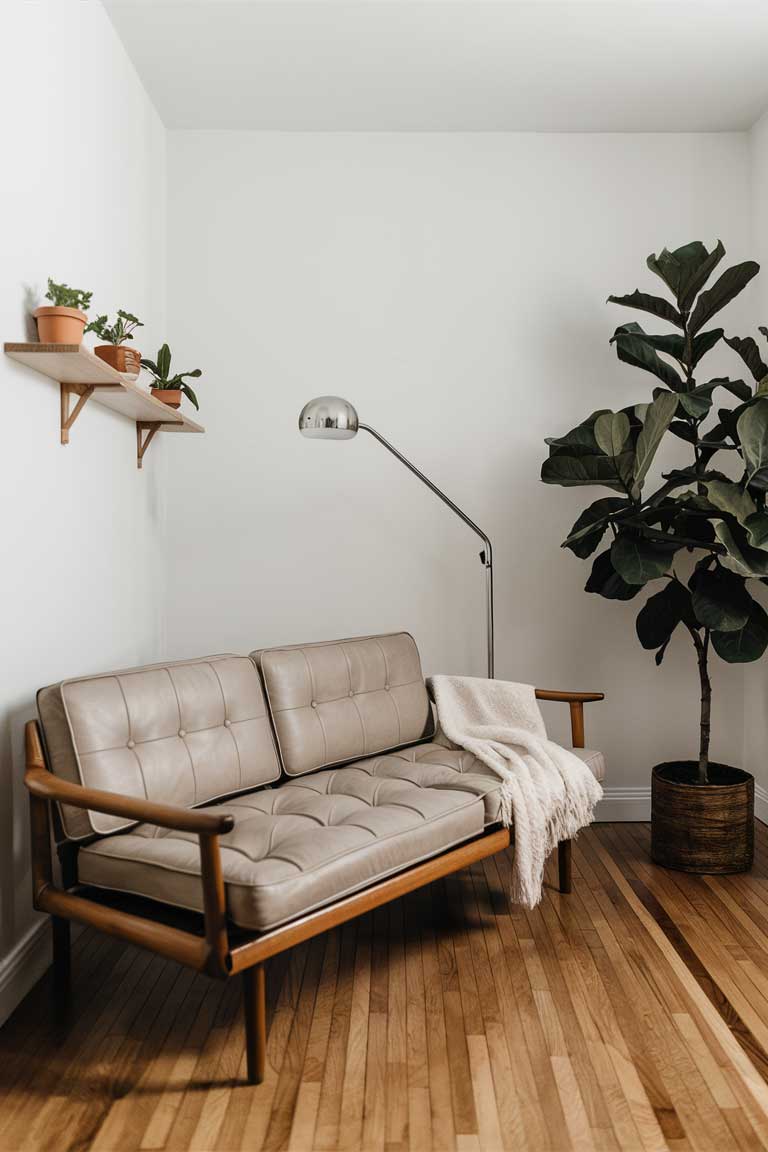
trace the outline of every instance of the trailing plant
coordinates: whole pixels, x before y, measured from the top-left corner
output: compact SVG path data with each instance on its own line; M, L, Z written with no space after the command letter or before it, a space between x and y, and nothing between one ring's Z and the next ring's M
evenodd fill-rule
M51 302L53 306L74 308L86 312L89 308L92 296L92 292L69 287L63 283L55 283L49 276L48 281L48 290L45 298Z
M86 326L85 332L94 332L103 342L118 346L133 338L133 331L144 324L135 315L123 310L118 310L115 321L111 326L108 322L108 315L104 314L97 317Z
M701 687L698 782L708 783L711 700L709 661L712 651L729 664L757 660L768 646L768 614L751 594L749 581L768 583L768 365L753 337L727 337L722 327L704 328L715 315L740 293L760 269L752 260L732 266L704 288L726 252L720 240L710 253L699 241L648 257L647 267L661 279L673 299L637 290L628 295L608 297L611 302L642 311L670 325L673 331L650 335L636 322L621 323L611 339L620 360L650 373L657 381L650 402L594 412L566 435L548 439L549 455L540 472L543 482L565 486L603 486L612 492L589 505L576 521L562 546L582 559L594 554L608 531L611 543L595 557L585 589L609 599L631 600L653 581L664 583L641 607L635 626L642 647L655 651L655 663L660 666L674 630L683 627L695 647ZM721 339L738 354L750 373L751 382L725 377L706 378L701 362ZM662 483L650 494L646 488L647 475L661 444L669 436L685 442L691 454L689 463L662 473ZM692 571L686 576L679 561L686 553L693 557ZM715 407L730 397L730 407Z
M198 378L203 374L199 368L189 372L179 373L173 376L170 375L171 362L171 353L167 342L158 351L156 362L149 359L142 358L141 365L149 370L154 378L154 387L163 390L180 389L189 399L196 409L200 409L196 395L192 388L184 382L185 378Z

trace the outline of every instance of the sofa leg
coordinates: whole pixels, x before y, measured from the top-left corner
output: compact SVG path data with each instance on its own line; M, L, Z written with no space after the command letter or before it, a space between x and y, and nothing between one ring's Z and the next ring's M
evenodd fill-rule
M558 844L559 889L561 893L567 894L571 893L572 889L571 850L571 840L567 839Z
M70 963L70 922L66 919L52 915L53 969L53 987L54 1001L57 1015L65 1016L69 1001L71 968Z
M252 1084L261 1083L264 1079L266 1060L266 1016L265 971L263 962L243 971L243 986L246 1040L247 1072L248 1082Z

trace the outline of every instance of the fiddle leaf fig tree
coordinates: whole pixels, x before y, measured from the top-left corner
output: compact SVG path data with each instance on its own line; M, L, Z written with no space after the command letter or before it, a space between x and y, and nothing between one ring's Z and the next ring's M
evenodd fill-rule
M566 434L546 440L550 452L541 469L542 481L563 486L598 486L610 490L583 510L562 545L584 560L596 553L585 590L613 600L632 600L654 581L653 592L640 608L635 626L642 647L654 651L659 666L673 634L679 627L688 633L695 649L701 686L699 783L708 783L711 694L709 659L712 651L729 664L761 658L768 645L768 615L749 590L757 582L768 583L768 352L752 336L730 337L709 322L755 277L760 268L753 260L734 265L712 278L726 251L719 240L711 252L697 240L678 249L648 256L647 266L664 284L663 296L637 291L607 300L661 320L673 330L655 335L633 320L618 326L611 340L619 359L650 374L651 399L614 412L599 409ZM752 379L709 378L701 362L722 339L740 358ZM689 464L661 473L662 484L649 492L646 480L665 440L682 439L690 454ZM768 327L758 331L768 340Z

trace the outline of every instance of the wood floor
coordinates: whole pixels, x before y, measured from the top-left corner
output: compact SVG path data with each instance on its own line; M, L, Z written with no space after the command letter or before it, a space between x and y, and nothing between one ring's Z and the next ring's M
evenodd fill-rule
M113 941L83 931L75 944L73 1022L57 1028L50 1022L50 987L42 980L0 1032L0 1148L18 1150L106 1149L339 1150L494 1152L501 1150L768 1149L768 829L759 824L757 862L751 875L701 879L655 869L648 861L648 827L640 824L595 825L574 846L574 892L564 898L551 887L533 914L508 905L509 858L500 855L281 956L267 969L270 1016L267 1081L255 1088L246 1086L239 980L220 984Z

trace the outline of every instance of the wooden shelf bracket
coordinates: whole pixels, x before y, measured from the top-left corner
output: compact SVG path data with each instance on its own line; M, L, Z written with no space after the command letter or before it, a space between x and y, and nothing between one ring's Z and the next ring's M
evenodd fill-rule
M137 445L137 466L140 470L143 466L143 458L155 434L162 426L162 422L136 421Z
M69 442L69 432L94 390L94 386L87 384L70 383L61 382L60 387L60 410L61 444L66 446ZM73 409L70 412L70 403L72 395L77 395L78 399Z

